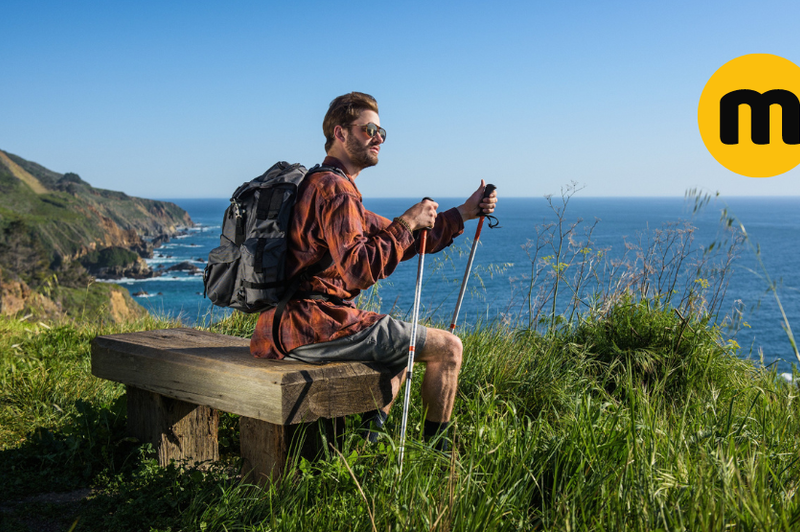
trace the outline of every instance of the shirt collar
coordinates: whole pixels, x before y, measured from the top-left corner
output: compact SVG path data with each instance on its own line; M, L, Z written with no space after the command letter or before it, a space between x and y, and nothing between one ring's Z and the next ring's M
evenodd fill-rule
M354 179L347 173L347 169L339 159L335 157L327 155L322 164L325 166L330 166L341 170L347 177L349 181L355 189L361 199L361 194L356 184Z
M351 177L343 163L337 158L327 155L322 164L326 166L331 166L339 169L343 171L348 177L352 181L353 181L352 177Z

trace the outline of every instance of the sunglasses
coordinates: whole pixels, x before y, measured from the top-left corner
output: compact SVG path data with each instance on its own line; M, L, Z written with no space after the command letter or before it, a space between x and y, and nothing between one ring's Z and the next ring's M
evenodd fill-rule
M382 128L371 122L365 125L359 125L351 124L350 128L351 127L358 127L365 132L371 138L378 134L384 142L386 139L386 130Z

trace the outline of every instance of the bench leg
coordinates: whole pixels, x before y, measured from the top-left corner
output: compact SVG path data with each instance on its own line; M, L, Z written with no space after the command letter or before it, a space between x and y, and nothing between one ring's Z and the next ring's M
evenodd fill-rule
M219 416L217 411L209 407L197 405L168 397L127 385L127 395L128 431L142 442L151 443L157 451L160 466L167 466L171 460L179 461L184 460L191 462L217 461L219 457L218 444L218 434Z
M323 451L323 446L336 441L344 434L344 418L324 419L315 422L295 425L277 425L264 421L240 416L240 440L243 463L242 476L247 475L249 482L261 484L267 481L275 481L288 474L294 457L315 460Z

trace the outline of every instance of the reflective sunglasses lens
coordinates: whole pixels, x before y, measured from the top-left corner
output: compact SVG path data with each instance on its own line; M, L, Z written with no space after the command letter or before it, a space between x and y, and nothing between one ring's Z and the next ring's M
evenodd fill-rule
M386 133L385 129L379 127L375 124L370 122L365 126L365 131L370 138L374 137L378 133L384 141L386 138Z

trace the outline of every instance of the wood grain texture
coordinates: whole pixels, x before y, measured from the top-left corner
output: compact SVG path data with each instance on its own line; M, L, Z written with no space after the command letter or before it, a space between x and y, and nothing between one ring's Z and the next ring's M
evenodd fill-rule
M178 462L184 460L192 462L218 461L218 429L219 419L218 412L210 407L188 403L127 385L128 432L143 442L151 443L157 451L159 464L166 467L172 459Z
M241 455L243 464L242 476L252 483L261 484L268 480L273 481L281 478L284 474L289 455L291 440L289 426L279 425L242 416L239 421L240 429Z
M390 374L378 366L357 362L337 362L324 365L311 365L296 361L256 359L250 355L248 339L183 328L120 334L96 337L92 344L92 372L95 376L115 381L190 403L202 405L279 425L295 424L365 412L386 406L391 400Z
M277 425L252 418L240 417L240 431L241 455L243 462L242 474L251 483L263 484L286 476L302 458L312 461L320 456L331 443L340 447L344 432L344 418L322 419L315 422L292 425Z

